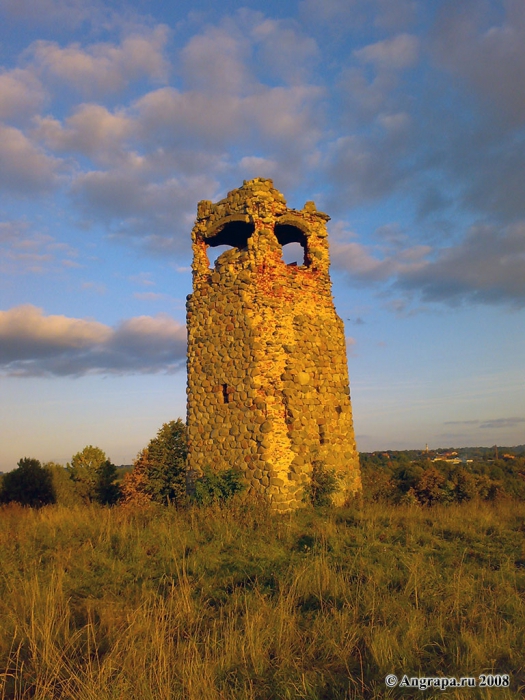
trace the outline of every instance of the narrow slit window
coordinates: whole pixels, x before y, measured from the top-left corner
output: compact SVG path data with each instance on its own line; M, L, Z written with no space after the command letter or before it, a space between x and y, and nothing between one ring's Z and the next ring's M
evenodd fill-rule
M223 402L226 404L230 403L229 402L229 397L228 386L227 384L223 384L222 386Z

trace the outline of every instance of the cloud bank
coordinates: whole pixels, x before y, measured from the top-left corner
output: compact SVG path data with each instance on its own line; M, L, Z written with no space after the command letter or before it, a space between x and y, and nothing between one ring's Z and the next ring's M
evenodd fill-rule
M113 328L93 320L77 319L59 315L45 315L41 309L28 304L16 307L7 311L0 311L0 373L6 376L28 377L63 376L80 376L88 374L133 374L172 373L183 368L186 356L186 328L166 315L134 317L123 321Z
M426 303L443 303L453 306L469 303L504 305L515 308L525 308L525 223L501 228L494 225L479 225L471 227L463 240L458 244L440 248L427 245L410 246L405 239L392 244L365 246L353 240L343 242L336 239L332 245L333 268L346 272L351 283L357 285L387 284L393 292L415 295Z
M130 11L119 15L116 5L82 0L4 0L0 9L11 22L52 17L62 29L90 22L91 33L33 40L10 66L0 70L0 198L61 199L86 229L99 227L122 243L164 256L190 256L188 232L198 199L216 199L241 180L257 176L274 177L280 190L315 193L320 205L343 222L383 207L386 224L398 225L390 205L395 198L407 239L396 245L373 241L373 233L360 231L352 240L333 240L333 261L352 284L365 284L408 303L524 305L525 253L525 100L522 86L525 73L525 11L521 0L509 0L500 6L487 0L441 3L435 13L413 0L301 0L300 23L291 17L278 19L245 8L207 23L187 24L177 45L176 30ZM341 37L351 38L343 50Z

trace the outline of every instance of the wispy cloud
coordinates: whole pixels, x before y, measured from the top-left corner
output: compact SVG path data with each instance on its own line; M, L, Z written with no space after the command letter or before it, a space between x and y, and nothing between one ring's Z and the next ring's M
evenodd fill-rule
M501 429L514 428L519 426L525 422L525 418L521 417L511 417L509 418L502 418L483 420L450 421L445 422L444 425L467 426L477 426L481 429Z
M143 301L159 301L165 299L166 295L162 293L148 292L135 292L133 295L134 298Z
M49 234L31 230L27 220L11 220L0 222L0 271L4 274L20 274L48 272L52 270L56 271L60 267L78 267L82 266L76 261L77 253L70 245L58 241Z
M384 40L368 45L361 49L355 51L354 54L360 62L369 63L380 69L389 71L402 70L412 66L418 61L419 45L419 40L415 36L407 34L400 34L388 39Z
M25 22L37 24L39 27L43 25L59 25L69 29L77 27L84 22L103 23L107 22L110 12L109 8L99 0L1 0L0 9L10 20L21 20Z

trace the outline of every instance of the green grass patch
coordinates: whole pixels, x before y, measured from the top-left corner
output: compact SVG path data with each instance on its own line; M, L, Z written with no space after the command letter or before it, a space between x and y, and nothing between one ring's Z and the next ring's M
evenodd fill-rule
M428 509L372 504L347 509L305 510L286 516L271 515L263 505L233 502L227 509L216 505L181 510L153 505L143 509L47 506L37 511L10 505L0 509L0 699L43 699L122 700L307 698L316 699L426 697L511 699L523 697L525 686L525 543L525 504L513 502L440 506ZM387 689L383 680L388 673L413 676L478 676L483 673L510 673L511 688L446 691Z

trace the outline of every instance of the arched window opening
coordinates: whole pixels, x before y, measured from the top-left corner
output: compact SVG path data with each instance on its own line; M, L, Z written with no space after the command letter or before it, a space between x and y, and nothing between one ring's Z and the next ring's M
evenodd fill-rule
M211 247L216 247L225 245L242 249L247 246L248 238L254 233L254 224L238 221L233 221L226 224L214 235L206 239L206 243Z
M240 221L233 221L226 224L214 235L209 238L206 238L206 242L210 249L216 249L207 253L210 260L210 265L213 266L220 255L229 249L234 248L241 250L247 247L249 238L251 237L254 231L254 224Z
M207 249L210 267L214 268L218 259L221 255L227 251L232 250L232 247L229 245L222 245Z
M305 233L297 227L290 224L282 224L276 223L274 229L275 234L282 247L283 253L283 259L286 264L291 265L295 264L302 265L308 265L307 246L307 239Z

